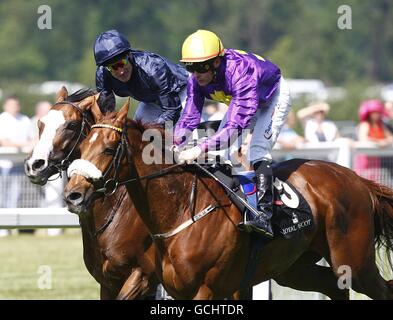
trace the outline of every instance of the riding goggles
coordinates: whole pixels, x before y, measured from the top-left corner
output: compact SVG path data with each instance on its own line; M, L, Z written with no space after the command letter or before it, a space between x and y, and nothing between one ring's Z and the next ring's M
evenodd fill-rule
M108 71L112 72L124 67L129 63L129 58L127 57L125 57L113 63L107 65L106 68Z
M211 70L213 70L213 65L210 61L207 61L203 62L186 62L185 65L186 70L191 73L197 72L198 73L205 73Z

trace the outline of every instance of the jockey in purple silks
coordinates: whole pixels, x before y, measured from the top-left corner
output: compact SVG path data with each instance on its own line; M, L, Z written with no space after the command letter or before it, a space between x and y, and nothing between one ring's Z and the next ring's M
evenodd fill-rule
M205 30L198 30L187 38L183 43L181 60L192 75L188 80L186 105L174 131L174 139L175 149L179 152L178 157L179 161L190 163L209 150L214 150L228 144L232 136L239 134L253 122L253 133L250 145L250 161L256 173L259 216L250 212L250 220L246 221L247 228L260 233L270 238L274 237L271 222L273 199L273 175L271 165L272 158L271 153L273 146L290 110L290 95L288 86L281 74L280 70L276 65L260 56L240 50L225 49L220 39L212 32ZM205 98L222 102L229 105L227 113L222 121L217 133L190 149L179 151L179 147L186 141L188 136L199 124Z

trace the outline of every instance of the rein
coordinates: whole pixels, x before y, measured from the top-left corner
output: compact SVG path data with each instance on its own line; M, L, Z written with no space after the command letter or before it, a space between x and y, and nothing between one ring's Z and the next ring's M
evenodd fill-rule
M152 179L163 176L170 173L178 167L182 166L182 164L175 164L168 167L160 170L151 174L140 177L131 178L126 180L121 181L117 181L118 175L118 168L119 168L121 159L124 155L125 150L129 144L127 136L127 126L125 126L125 130L117 127L106 124L95 124L90 128L108 128L114 130L119 133L123 135L119 143L115 155L111 164L105 172L100 180L103 180L103 187L95 191L95 193L104 193L105 195L109 195L113 194L116 190L118 186L133 182ZM112 167L115 169L115 178L105 179L109 174ZM110 185L112 182L113 184L112 188L109 188L110 193L106 191L108 191L107 185L111 186ZM127 158L129 166L132 165L127 153Z
M117 190L118 186L138 181L152 179L163 176L172 172L176 168L185 165L178 163L150 174L141 177L137 177L121 181L117 181L120 162L126 151L128 167L131 167L131 162L129 158L129 155L126 150L129 145L127 134L128 125L125 125L124 129L106 124L96 124L90 127L93 128L106 128L111 129L122 135L112 161L100 180L103 184L103 187L93 192L96 193L104 193L104 196L111 195ZM198 213L194 215L195 209L197 182L197 174L195 173L189 200L191 218L186 221L171 231L164 233L151 235L152 239L163 239L168 238L178 233L199 220L208 214L221 206L217 204L213 205L210 205ZM113 219L114 213L101 228L95 233L97 234L103 232ZM115 178L105 179L113 167L115 171ZM107 186L111 184L112 182L113 184L112 188L109 188L110 193Z
M80 130L78 135L71 149L67 155L63 160L58 163L52 164L49 166L55 168L59 174L55 179L51 180L52 181L62 177L62 171L67 169L70 163L69 159L80 142L83 135L84 139L87 135L87 130L90 131L93 126L88 120L88 116L87 116L85 111L84 111L76 104L72 102L68 101L60 101L62 102L57 102L53 105L70 105L79 112L82 117L82 122ZM111 214L105 223L99 229L94 232L93 236L96 237L100 234L105 231L105 230L109 225L112 221L117 211L115 207L111 213ZM74 134L73 138L76 135ZM89 232L91 235L90 231Z

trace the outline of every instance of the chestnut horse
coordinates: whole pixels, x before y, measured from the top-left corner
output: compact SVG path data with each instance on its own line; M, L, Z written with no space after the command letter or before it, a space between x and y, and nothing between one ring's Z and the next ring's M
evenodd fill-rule
M100 285L100 299L138 299L154 294L158 283L154 271L154 246L147 230L137 214L124 186L116 194L93 200L89 212L79 211L79 217L82 233L84 262L89 272ZM40 133L40 139L29 157L25 160L25 170L32 183L43 185L47 182L48 178L57 172L67 169L69 162L79 157L79 146L90 130L90 126L95 123L91 111L91 107L95 102L95 92L91 90L83 90L68 96L67 90L63 87L59 92L55 103L45 118L39 123Z
M152 144L141 137L147 128L127 118L128 103L119 112L102 116L96 106L92 107L97 123L81 145L81 159L74 162L69 169L70 180L65 189L65 197L77 207L86 206L95 190L111 179L125 185L143 221L156 241L156 270L161 281L170 295L178 299L219 299L230 295L241 288L244 280L250 244L250 235L239 231L237 225L242 219L242 215L217 182L189 170L189 166L161 164L145 164L143 158L145 147ZM350 268L352 288L375 299L393 299L393 283L385 280L381 277L375 261L375 244L382 244L391 252L393 235L393 190L362 178L351 170L330 162L311 160L295 159L284 162L275 169L274 173L279 179L291 182L310 204L315 225L291 240L276 237L261 249L257 267L251 277L251 285L273 278L280 284L304 291L318 291L334 299L348 299L348 289L339 287L338 280L342 272L341 265ZM214 210L199 220L192 220L193 215L201 212L210 205L214 205ZM332 267L322 267L314 264L323 256ZM163 153L162 146L158 142L156 149Z

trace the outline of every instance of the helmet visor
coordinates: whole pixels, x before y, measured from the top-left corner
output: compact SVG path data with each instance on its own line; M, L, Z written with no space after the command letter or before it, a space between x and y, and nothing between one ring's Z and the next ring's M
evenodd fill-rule
M117 70L126 66L130 62L128 54L123 55L119 56L118 55L115 59L111 59L109 63L107 63L105 67L108 71L113 72Z
M214 69L213 62L211 61L206 61L202 62L186 62L185 65L186 70L191 73L197 72L198 73L205 73L209 71Z

